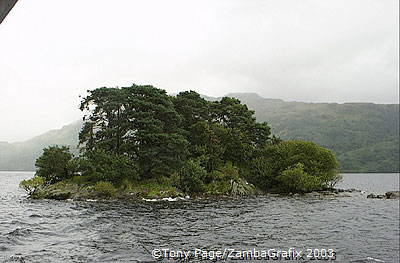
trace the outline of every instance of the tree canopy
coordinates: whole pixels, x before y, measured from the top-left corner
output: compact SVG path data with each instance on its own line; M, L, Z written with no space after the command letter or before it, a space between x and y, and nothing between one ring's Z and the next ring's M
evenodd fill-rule
M44 150L43 154L37 161L37 175L50 184L69 179L75 175L96 183L96 187L108 195L115 192L109 185L126 185L127 181L135 183L152 180L165 181L184 192L202 193L215 191L219 193L240 192L244 189L248 190L247 181L251 182L258 188L266 191L276 189L281 191L302 192L324 188L337 177L337 162L333 153L310 142L292 141L284 142L272 135L269 124L257 122L253 111L237 99L226 97L214 102L207 101L194 91L186 91L173 96L168 95L165 91L151 86L133 85L129 87L115 88L101 88L89 91L87 96L81 102L80 109L85 112L84 125L79 134L82 155L74 158L65 147L51 147Z

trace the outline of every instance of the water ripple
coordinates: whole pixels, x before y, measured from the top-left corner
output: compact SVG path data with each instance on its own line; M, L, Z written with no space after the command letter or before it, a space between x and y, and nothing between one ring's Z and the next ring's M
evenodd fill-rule
M294 247L299 248L334 248L337 252L338 258L337 262L399 262L399 200L368 200L363 196L347 198L261 197L195 200L172 202L86 202L39 200L27 200L25 193L17 187L20 180L30 177L33 173L0 173L0 174L2 182L0 194L0 262L156 262L151 258L150 251L156 248L195 249L206 249L211 250L228 248L243 249L257 248L261 249Z

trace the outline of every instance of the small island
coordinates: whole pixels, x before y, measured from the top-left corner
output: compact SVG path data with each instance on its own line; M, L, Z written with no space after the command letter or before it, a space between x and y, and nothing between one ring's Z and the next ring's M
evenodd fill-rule
M331 189L340 179L336 157L332 152L311 142L299 141L284 141L272 135L269 124L257 122L253 112L236 98L224 97L218 101L207 101L194 91L186 91L173 96L167 94L165 90L149 86L133 85L129 87L115 88L100 88L88 91L88 95L81 102L80 109L85 112L84 125L79 134L80 154L72 154L68 147L55 145L44 149L42 154L36 161L37 170L33 178L21 181L20 186L26 190L31 198L44 198L61 200L68 199L82 200L95 199L150 199L225 196L241 196L265 193L306 193Z

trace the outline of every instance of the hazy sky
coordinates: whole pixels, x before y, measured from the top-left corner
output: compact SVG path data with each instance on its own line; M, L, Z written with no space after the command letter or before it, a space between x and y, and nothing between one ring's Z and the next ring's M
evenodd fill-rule
M57 128L80 118L81 114L77 108L80 100L79 95L84 95L86 90L106 86L126 86L133 83L148 84L174 92L191 89L206 95L219 96L232 92L256 92L265 97L310 102L350 102L361 101L381 103L399 103L398 80L398 36L399 0L199 0L195 1L107 0L20 0L0 26L0 141L13 141L24 140L48 130Z

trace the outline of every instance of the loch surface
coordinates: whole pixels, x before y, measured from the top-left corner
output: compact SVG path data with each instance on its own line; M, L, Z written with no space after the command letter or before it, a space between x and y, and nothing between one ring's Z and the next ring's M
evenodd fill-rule
M362 189L366 192L352 193L350 197L274 197L268 196L207 200L194 200L171 202L89 202L42 200L28 200L24 191L18 188L19 181L33 176L33 172L0 172L0 262L154 262L150 251L164 248L186 250L202 249L210 251L227 249L244 250L256 249L261 250L295 248L300 251L309 248L334 249L338 258L333 262L399 262L399 200L366 199L368 193L382 193L393 190L399 190L399 174L344 174L344 179L337 187ZM319 261L303 260L311 262Z

